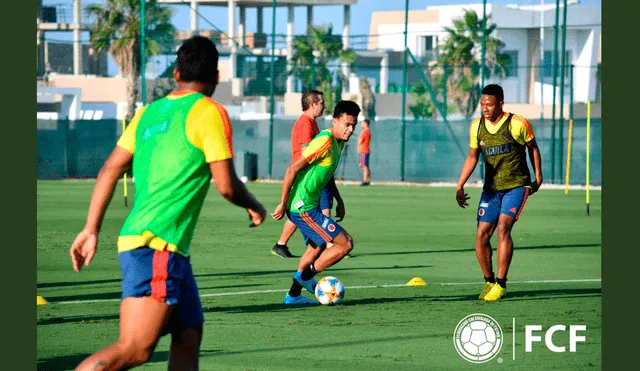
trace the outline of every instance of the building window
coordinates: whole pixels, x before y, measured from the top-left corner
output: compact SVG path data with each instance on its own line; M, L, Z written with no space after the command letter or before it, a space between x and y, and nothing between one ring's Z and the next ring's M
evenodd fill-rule
M419 47L420 55L422 56L427 60L433 60L437 57L436 53L437 45L437 36L431 35L426 35L418 38Z
M509 64L505 71L506 72L505 77L517 77L518 73L518 51L504 51L503 54L507 56L509 59Z
M553 78L553 51L545 51L544 54L543 69L543 73L545 78ZM570 73L570 67L572 63L571 56L571 51L565 51L565 71L564 73L567 80ZM561 68L562 61L562 57L559 53L557 62L558 66L557 78L560 78L562 73Z

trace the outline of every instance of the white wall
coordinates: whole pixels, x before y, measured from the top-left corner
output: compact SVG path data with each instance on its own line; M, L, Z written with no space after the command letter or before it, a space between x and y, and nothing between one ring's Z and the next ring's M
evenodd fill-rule
M601 7L589 6L569 6L567 16L566 49L571 52L571 60L565 62L574 65L574 99L577 103L595 99L596 80L595 75L598 62L601 14ZM491 22L497 24L499 29L493 35L506 43L504 50L518 50L518 66L525 66L529 64L527 60L528 46L527 29L537 29L540 25L540 12L525 10L504 6L487 4L486 10ZM465 10L475 10L480 18L482 17L482 3L472 4L428 7L431 9L438 9L440 22L436 24L408 24L408 47L414 55L420 56L418 37L425 35L437 35L439 45L443 42L447 35L442 28L452 26L452 20L461 17ZM519 68L517 77L500 80L492 79L485 79L485 83L500 83L508 93L506 99L512 102L527 102L530 68ZM404 46L404 24L379 25L379 33L378 48L402 51ZM544 104L552 104L553 95L552 77L544 77ZM544 50L552 52L554 45L554 28L546 28L544 36ZM544 13L545 27L553 26L555 22L555 9L550 9ZM534 82L534 103L540 103L540 80ZM566 84L563 98L564 102L570 102L570 87ZM558 36L558 49L562 46L561 31ZM558 85L556 92L556 103L560 101ZM561 53L557 61L561 63ZM565 76L568 85L569 76ZM559 69L558 84L561 71ZM538 55L532 60L537 61ZM560 17L563 11L561 7Z
M505 102L511 102L523 103L527 101L528 88L528 79L529 69L523 68L517 68L517 77L509 77L496 82L502 85L505 92ZM518 59L516 63L519 66L527 66L527 60L528 47L526 43L527 37L527 30L497 30L493 36L501 40L506 44L502 51L518 51Z

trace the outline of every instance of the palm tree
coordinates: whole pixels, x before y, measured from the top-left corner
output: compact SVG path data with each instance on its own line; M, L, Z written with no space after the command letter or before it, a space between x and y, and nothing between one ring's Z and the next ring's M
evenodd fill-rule
M357 57L354 51L350 49L343 50L343 43L340 35L332 35L332 25L310 26L309 36L297 36L294 40L294 53L292 60L294 65L291 73L296 74L300 77L304 85L311 89L319 88L324 94L324 99L326 103L325 112L330 114L341 94L341 85L346 84L347 78L341 71L339 67L339 63L354 63ZM331 88L334 75L338 80L339 86ZM333 72L328 68L332 66Z
M135 104L138 93L137 80L141 70L140 45L141 40L140 29L140 0L104 0L103 4L91 4L84 9L88 17L95 17L95 30L91 37L91 46L98 52L109 51L118 67L121 76L126 78L127 107L126 116L127 121L131 120L135 112ZM147 57L170 51L174 41L175 28L170 22L172 9L159 6L156 0L147 0L145 7L145 17L146 29L145 48Z
M436 68L441 71L446 68L448 73L447 84L447 94L455 103L459 111L468 118L472 116L475 111L480 98L481 47L482 43L482 21L475 11L466 10L462 19L453 20L453 28L445 28L448 34L446 41L441 45ZM508 56L500 52L505 45L503 41L488 36L496 30L496 24L487 25L486 34L485 65L485 76L490 77L495 75L503 76L510 65L510 60Z

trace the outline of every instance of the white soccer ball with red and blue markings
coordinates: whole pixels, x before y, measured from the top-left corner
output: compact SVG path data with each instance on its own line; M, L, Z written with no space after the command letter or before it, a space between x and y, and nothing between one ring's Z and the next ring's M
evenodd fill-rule
M344 286L341 281L337 278L332 276L326 276L319 280L316 287L315 291L315 295L317 299L321 304L326 305L334 305L340 303L343 299L345 294L345 290Z

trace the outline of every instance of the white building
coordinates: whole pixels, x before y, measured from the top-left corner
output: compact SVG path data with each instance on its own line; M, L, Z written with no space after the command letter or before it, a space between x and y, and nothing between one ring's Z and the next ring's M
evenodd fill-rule
M515 69L509 69L508 76L502 79L486 79L484 84L497 83L505 88L505 102L541 104L541 94L545 104L551 104L553 99L553 60L555 13L555 2L547 0L553 4L523 6L515 5L486 5L488 24L495 24L498 28L490 35L505 42L505 47L502 51L512 57L512 66L520 66ZM574 65L574 102L583 102L596 99L599 87L596 77L597 66L601 63L601 7L574 4L567 7L566 28L566 65ZM408 39L407 46L416 57L423 60L431 58L437 46L448 36L444 27L453 27L453 20L461 18L465 10L474 10L482 20L483 4L475 4L440 6L430 6L426 10L410 11L408 22ZM393 11L389 12L375 12L372 17L370 32L370 36L369 49L402 51L404 47L404 11ZM558 64L561 63L563 8L561 4L558 26ZM565 73L564 102L568 104L570 95L569 82L569 68ZM560 66L557 77L556 102L560 103ZM542 68L543 89L541 89L540 76L541 64ZM543 45L543 54L540 49L541 40ZM543 25L544 32L540 33Z

